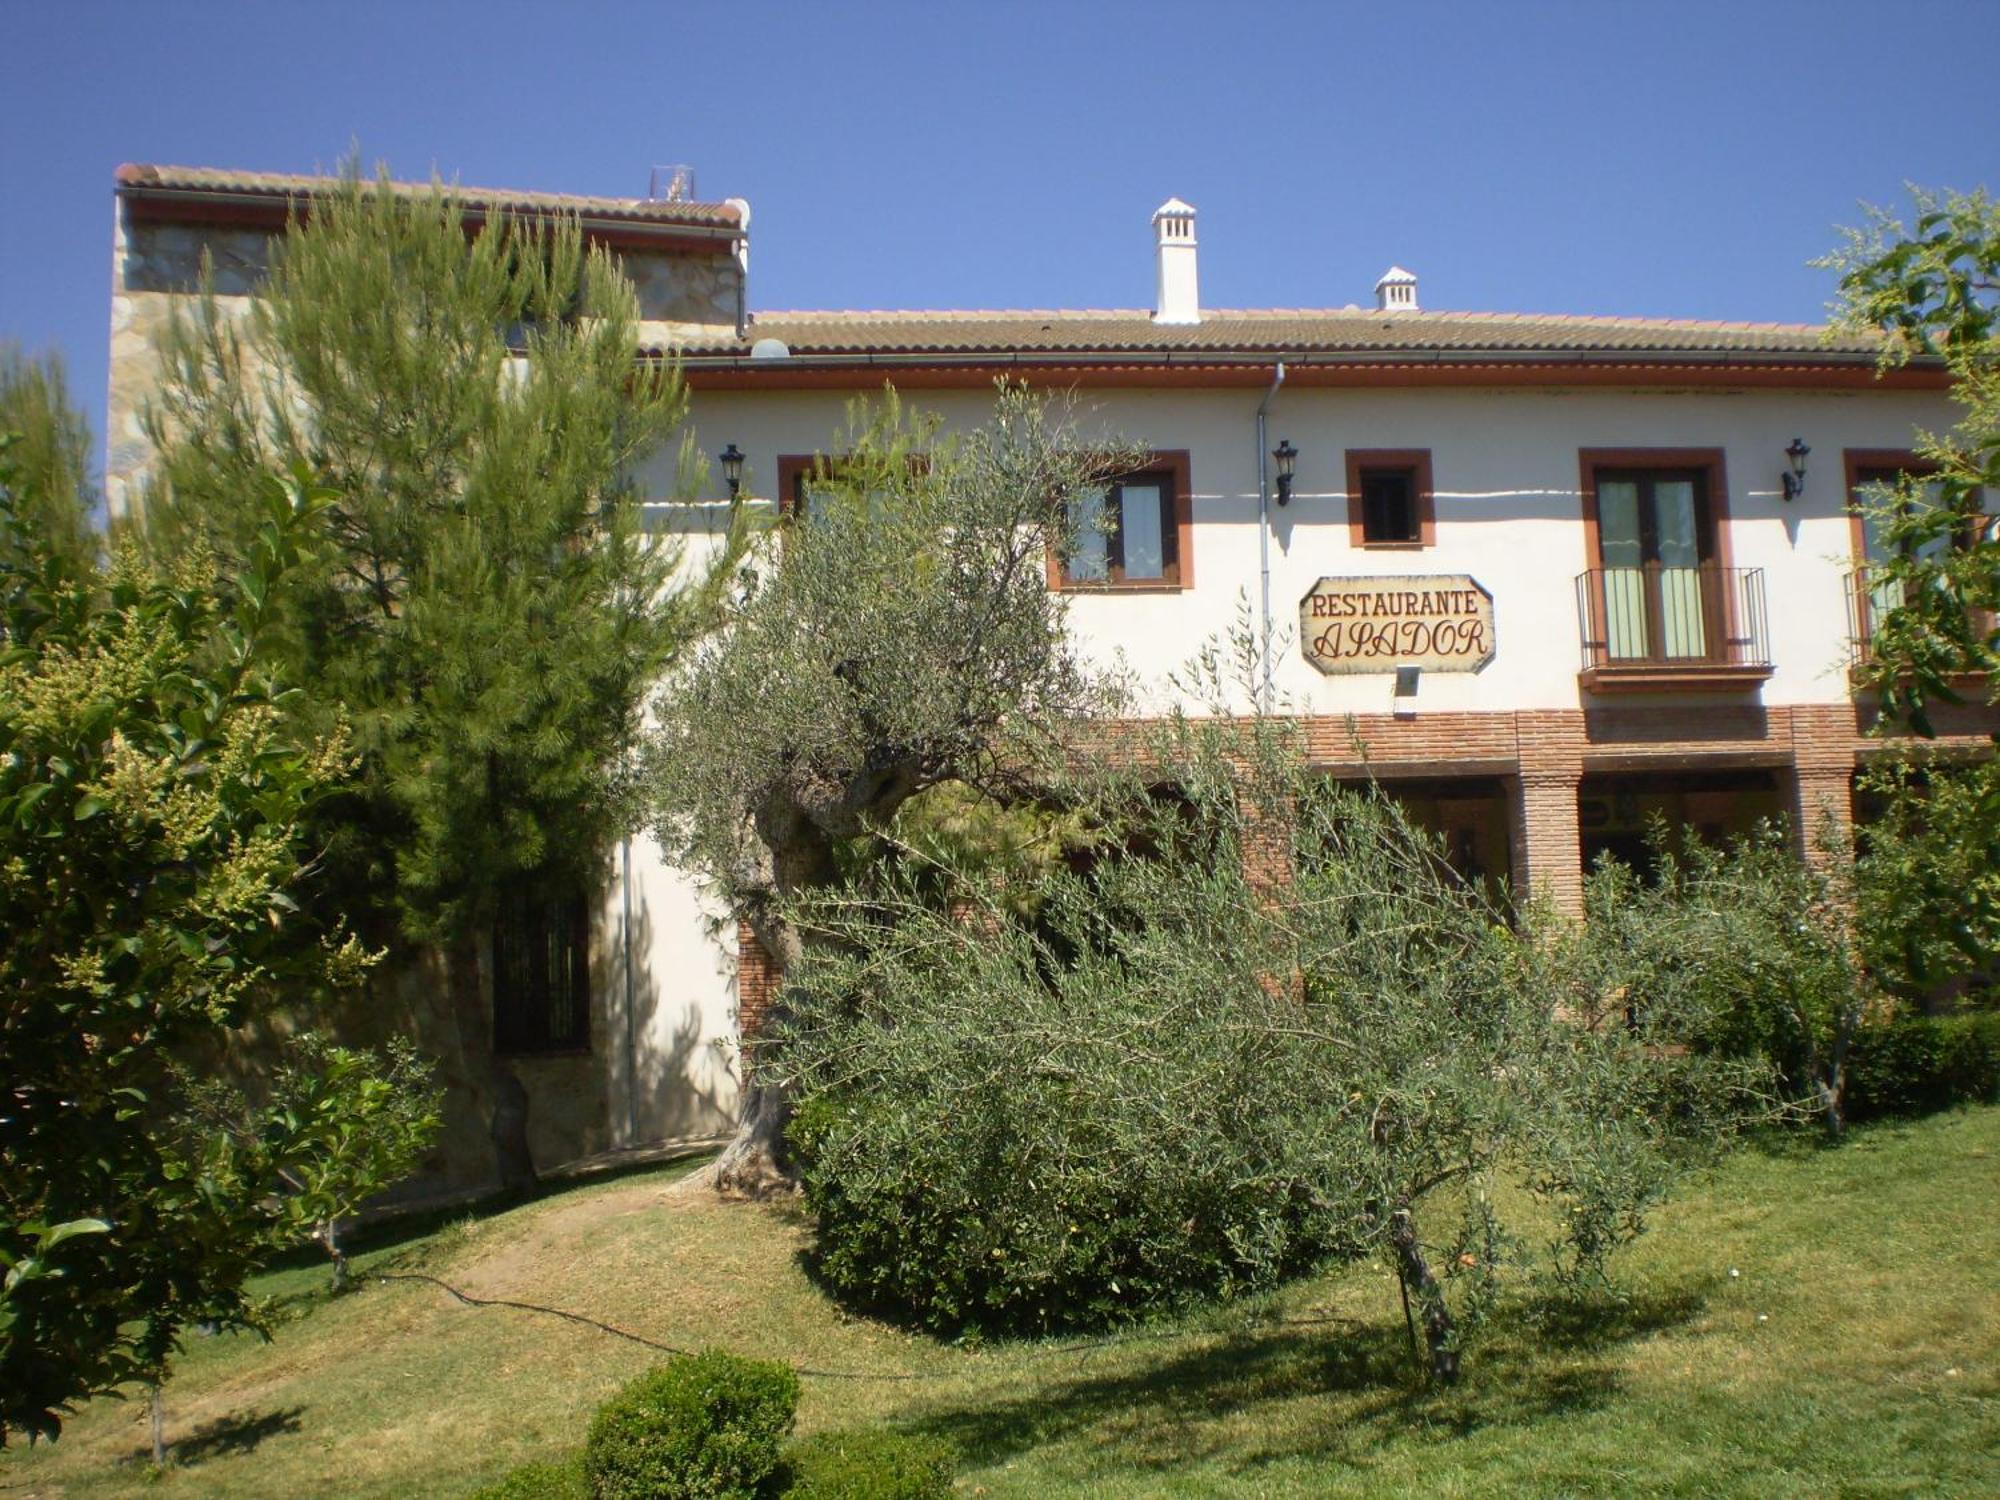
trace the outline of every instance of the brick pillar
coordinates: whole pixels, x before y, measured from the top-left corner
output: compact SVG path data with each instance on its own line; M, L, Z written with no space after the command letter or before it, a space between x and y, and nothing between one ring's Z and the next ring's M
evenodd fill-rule
M1261 806L1246 792L1240 805L1244 821L1240 854L1244 876L1261 911L1279 913L1293 883L1293 841L1295 833L1293 811L1289 804L1276 808ZM1259 984L1274 998L1302 1001L1304 997L1304 974L1295 964L1286 973L1268 972L1257 975Z
M1242 805L1244 828L1241 854L1246 878L1261 902L1268 904L1291 884L1293 821L1290 807L1270 808L1260 807L1246 795Z
M1568 916L1581 916L1583 908L1583 876L1578 819L1578 796L1584 728L1583 714L1575 711L1524 711L1516 715L1519 767L1511 806L1510 837L1514 887L1518 895L1539 894Z
M778 966L759 941L749 923L739 920L736 990L739 1039L744 1042L753 1041L761 1031L779 980Z
M1518 894L1539 893L1567 916L1581 916L1583 909L1583 878L1577 805L1580 774L1557 771L1523 772L1517 781L1511 809L1511 838L1514 888Z
M1822 864L1829 858L1829 847L1836 855L1849 847L1853 822L1852 763L1833 768L1797 766L1794 777L1791 816L1801 854L1809 863Z
M1811 863L1823 863L1829 847L1844 852L1849 846L1853 817L1853 781L1856 728L1852 709L1845 705L1799 705L1791 709L1794 767L1791 819L1801 855Z

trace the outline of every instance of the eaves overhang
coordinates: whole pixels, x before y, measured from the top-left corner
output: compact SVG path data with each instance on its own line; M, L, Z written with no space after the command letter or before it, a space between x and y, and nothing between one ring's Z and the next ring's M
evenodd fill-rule
M148 180L142 174L149 169L120 168L114 191L129 221L136 224L216 226L281 231L292 214L309 219L314 202L338 185L339 179L304 179L275 186L211 184ZM496 217L574 219L588 240L613 247L685 251L721 256L731 254L749 235L730 205L701 205L708 223L562 201L556 197L515 199L476 192L461 192L462 219L467 228L479 229ZM428 191L424 185L394 184L400 192Z
M1225 349L1076 351L1072 350L798 352L774 358L740 353L645 351L651 358L674 358L691 386L704 389L855 388L887 382L914 387L975 387L1008 377L1033 384L1127 386L1253 386L1267 384L1275 365L1284 363L1288 384L1328 386L1398 386L1582 385L1937 390L1948 389L1951 377L1939 361L1920 360L1885 370L1866 352L1521 349L1484 352L1457 347L1350 350Z

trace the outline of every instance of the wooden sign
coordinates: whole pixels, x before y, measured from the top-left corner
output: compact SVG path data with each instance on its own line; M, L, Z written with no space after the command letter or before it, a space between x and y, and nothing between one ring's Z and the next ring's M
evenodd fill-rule
M1492 596L1470 575L1322 577L1300 602L1301 645L1308 660L1324 674L1383 673L1410 666L1441 672L1477 672L1493 658L1495 645Z

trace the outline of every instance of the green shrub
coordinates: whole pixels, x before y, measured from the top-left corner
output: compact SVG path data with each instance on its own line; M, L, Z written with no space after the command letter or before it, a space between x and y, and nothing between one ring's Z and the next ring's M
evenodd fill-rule
M1950 765L1918 750L1873 763L1863 772L1858 785L1869 814L1857 837L1855 932L1869 972L1882 987L1905 997L1936 995L1964 981L1977 985L2000 947L2000 762L1990 759Z
M1587 940L1603 993L1617 995L1627 1013L1637 1019L1665 1018L1675 1041L1720 1058L1763 1059L1776 1069L1788 1094L1811 1105L1836 1134L1845 1118L1844 1080L1836 1062L1864 1020L1871 995L1857 966L1845 912L1852 891L1844 873L1800 860L1783 823L1765 823L1722 848L1675 834L1658 821L1647 831L1654 871L1649 881L1613 860L1602 861L1586 880Z
M947 1444L879 1429L861 1429L820 1434L792 1446L784 1454L785 1500L938 1500L949 1495L957 1456Z
M1847 1060L1849 1113L1857 1119L1926 1113L1959 1104L2000 1100L2000 1014L1979 1012L1945 1017L1905 1016L1887 1024L1866 1026L1856 1034Z
M584 1469L582 1456L578 1454L559 1462L533 1462L517 1467L497 1482L476 1492L471 1500L592 1500L591 1486Z
M1577 944L1520 937L1390 800L1329 785L1275 729L1265 744L1214 725L1169 726L1146 767L1175 766L1168 788L1111 786L1101 798L1107 835L1084 861L1039 873L1033 900L956 911L923 872L887 864L847 891L799 903L806 941L760 1064L798 1091L791 1136L815 1223L814 1265L829 1290L859 1305L945 1332L1031 1333L1133 1320L1188 1301L1257 1293L1339 1254L1380 1253L1403 1274L1421 1308L1438 1378L1455 1375L1460 1336L1494 1303L1502 1277L1534 1256L1575 1285L1634 1233L1689 1151L1699 1156L1760 1080L1759 1070L1669 1047L1652 1019L1580 1027L1558 1014L1600 993L1576 968ZM1547 1250L1523 1248L1499 1217L1498 1179L1512 1175L1553 1206L1565 1235Z
M747 1360L716 1349L677 1358L647 1373L602 1404L591 1424L585 1450L585 1469L598 1500L656 1500L660 1497L687 1497L691 1500L749 1500L777 1465L783 1440L791 1428L800 1390L795 1372L783 1363Z
M1149 1055L1135 1058L1115 1044L1169 1008L1144 982L1121 977L1092 987L1087 1003L1042 989L1025 961L1005 984L994 974L966 973L947 991L898 995L899 1009L921 1015L929 1056L903 1070L884 1064L863 1087L808 1094L790 1129L817 1229L812 1268L829 1290L854 1306L944 1333L1032 1333L1107 1326L1205 1298L1229 1298L1267 1289L1343 1248L1341 1213L1303 1187L1290 1157L1287 1100L1260 1080L1285 1047L1242 1025L1228 1003L1174 1007L1171 1024L1151 1031ZM1050 1066L1038 1039L1060 1026L1068 1067ZM1051 904L1082 919L1082 891L1060 891ZM971 1012L984 997L993 1003L984 1019Z

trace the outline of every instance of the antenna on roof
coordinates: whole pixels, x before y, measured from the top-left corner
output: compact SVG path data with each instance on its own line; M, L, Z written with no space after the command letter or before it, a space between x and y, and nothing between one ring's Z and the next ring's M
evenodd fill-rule
M695 168L688 164L653 165L650 173L648 200L656 202L689 202L695 200Z

